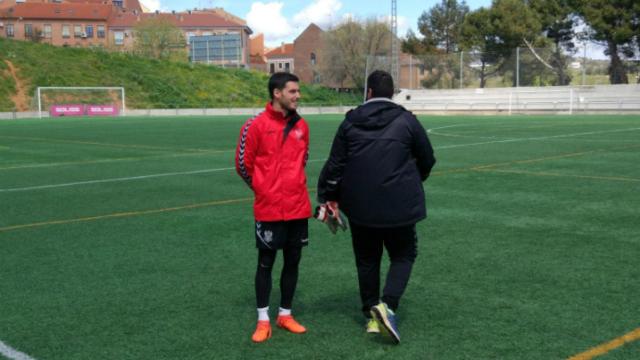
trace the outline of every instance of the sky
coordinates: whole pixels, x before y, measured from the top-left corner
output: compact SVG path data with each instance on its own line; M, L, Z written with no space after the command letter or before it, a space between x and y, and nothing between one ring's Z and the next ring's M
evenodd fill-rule
M391 9L391 0L266 0L260 1L238 0L140 0L149 10L172 11L182 11L195 8L204 8L221 7L232 14L244 19L255 34L260 33L265 34L265 46L276 46L284 42L291 42L312 22L325 29L350 17L358 19L376 18L385 20L389 20ZM417 33L417 22L420 15L442 0L397 0L398 24L398 35L405 36L409 28ZM472 10L483 6L487 7L491 5L491 0L468 0L467 4Z

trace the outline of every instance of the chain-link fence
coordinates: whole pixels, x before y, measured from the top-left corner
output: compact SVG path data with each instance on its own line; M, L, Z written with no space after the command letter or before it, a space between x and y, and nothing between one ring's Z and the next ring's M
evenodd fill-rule
M611 85L609 70L611 61L600 52L590 51L581 44L572 54L552 48L535 48L521 47L505 53L477 52L464 52L422 55L401 54L397 60L399 64L399 78L394 80L400 89L450 89L473 88L526 87L578 85ZM365 75L379 69L391 72L393 61L389 56L369 56L366 61ZM640 59L622 59L622 69L629 83L640 83Z

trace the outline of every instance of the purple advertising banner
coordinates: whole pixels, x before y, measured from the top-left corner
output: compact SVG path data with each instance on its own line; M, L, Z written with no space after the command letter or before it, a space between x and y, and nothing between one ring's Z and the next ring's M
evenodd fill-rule
M118 106L114 105L86 105L86 111L87 115L92 116L117 116L119 112Z
M85 109L84 105L80 104L67 104L63 105L52 105L50 109L50 116L56 117L59 116L79 116L84 115L84 111Z

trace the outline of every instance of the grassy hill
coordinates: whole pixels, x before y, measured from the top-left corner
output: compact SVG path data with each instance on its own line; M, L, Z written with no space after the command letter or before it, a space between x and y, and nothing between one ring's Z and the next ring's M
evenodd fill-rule
M153 60L129 54L110 52L98 49L64 48L29 42L17 41L0 38L0 111L24 110L25 105L33 108L33 97L37 86L125 86L128 108L200 108L262 106L267 98L266 86L268 78L266 74L238 69L223 69L219 67L185 63ZM303 102L310 105L354 104L359 101L361 95L338 93L319 86L302 84Z

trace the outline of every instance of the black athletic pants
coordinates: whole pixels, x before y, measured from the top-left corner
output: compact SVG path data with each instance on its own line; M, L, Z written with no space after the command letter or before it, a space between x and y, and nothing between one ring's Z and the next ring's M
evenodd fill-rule
M283 249L284 261L280 279L281 299L280 307L288 309L291 309L293 298L295 292L298 276L298 267L301 257L302 247L286 247ZM263 308L269 306L269 299L272 286L272 269L276 258L277 250L273 249L258 249L258 264L255 279L256 300L258 308Z
M370 307L377 305L382 299L393 311L397 309L401 297L407 285L413 264L417 255L417 239L415 225L391 228L372 228L350 223L353 247L356 262L361 300L363 305L362 310L366 317L370 317ZM383 247L387 249L390 260L390 265L381 299L380 295L380 269Z

